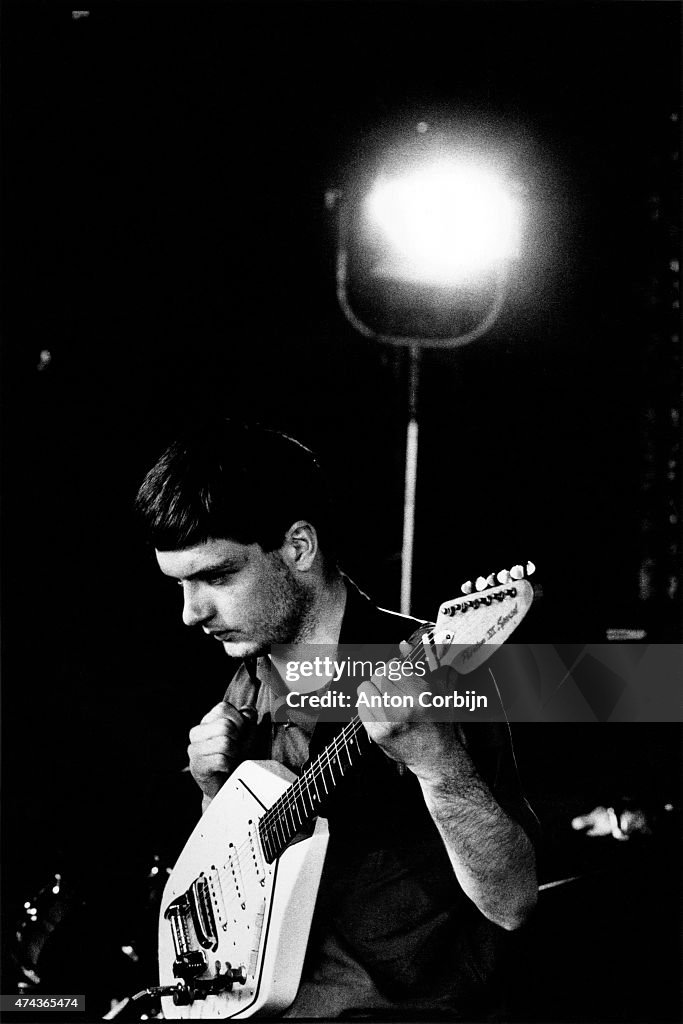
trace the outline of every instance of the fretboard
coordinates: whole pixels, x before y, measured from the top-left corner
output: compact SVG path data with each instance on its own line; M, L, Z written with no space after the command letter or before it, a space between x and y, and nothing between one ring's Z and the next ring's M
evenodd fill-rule
M318 815L326 800L351 768L355 766L370 745L370 741L359 717L355 716L312 762L306 770L282 795L263 816L259 823L259 832L266 860L271 864L281 854L297 833L305 829L312 819Z
M306 770L282 795L263 816L259 823L259 832L266 860L271 863L278 858L297 833L305 830L313 818L319 814L327 798L344 778L348 771L358 763L371 744L360 717L356 715L312 762ZM433 639L432 628L424 624L410 638L411 650L405 657L410 658L424 654L423 638Z

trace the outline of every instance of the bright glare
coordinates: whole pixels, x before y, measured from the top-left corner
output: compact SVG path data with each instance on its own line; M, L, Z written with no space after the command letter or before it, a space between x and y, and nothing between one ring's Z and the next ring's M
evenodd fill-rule
M367 198L367 212L374 224L381 229L390 248L378 272L410 281L443 285L463 283L499 266L517 254L520 240L520 215L519 202L502 180L491 170L469 163L444 160L400 176L380 178Z

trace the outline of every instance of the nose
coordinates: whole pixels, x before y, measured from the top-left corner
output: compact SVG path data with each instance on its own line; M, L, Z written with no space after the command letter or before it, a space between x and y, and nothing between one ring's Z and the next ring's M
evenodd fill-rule
M201 583L193 581L183 582L183 605L182 618L185 625L190 626L199 625L211 618L213 611L207 589L203 587Z

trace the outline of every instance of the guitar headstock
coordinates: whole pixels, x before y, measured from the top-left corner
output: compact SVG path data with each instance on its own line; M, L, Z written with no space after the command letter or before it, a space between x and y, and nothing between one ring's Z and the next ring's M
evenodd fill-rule
M527 613L534 597L533 588L528 579L535 571L534 563L528 561L525 566L518 564L509 569L464 583L461 588L462 596L441 604L433 634L436 647L448 647L439 658L440 664L452 665L460 674L465 674L480 666L509 638Z

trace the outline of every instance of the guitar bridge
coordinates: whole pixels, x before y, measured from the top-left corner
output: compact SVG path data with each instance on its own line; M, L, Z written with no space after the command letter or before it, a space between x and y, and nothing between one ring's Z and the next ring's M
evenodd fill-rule
M202 875L193 882L188 891L177 898L167 909L164 915L171 927L176 959L174 965L174 976L187 980L202 974L206 970L207 962L205 955L197 946L214 951L218 948L218 939L207 879Z

